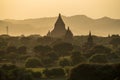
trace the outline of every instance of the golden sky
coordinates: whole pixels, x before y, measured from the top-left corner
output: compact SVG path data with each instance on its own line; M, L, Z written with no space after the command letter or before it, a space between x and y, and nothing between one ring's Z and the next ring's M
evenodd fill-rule
M99 18L105 16L107 16L113 18L119 18L120 20L120 0L0 0L0 19L18 19L35 18L46 17L53 16L57 16L58 14L59 13L63 13L61 14L67 16L76 15L81 15L83 14L93 18Z

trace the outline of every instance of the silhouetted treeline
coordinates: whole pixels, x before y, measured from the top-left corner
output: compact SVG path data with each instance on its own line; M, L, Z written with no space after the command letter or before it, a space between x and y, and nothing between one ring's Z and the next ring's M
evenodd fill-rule
M84 36L74 37L74 39L73 43L64 42L63 40L49 37L34 36L30 36L26 37L25 36L15 37L7 36L3 35L1 36L0 37L0 63L2 64L6 63L10 64L11 63L19 66L32 67L50 67L59 66L63 67L70 66L74 66L80 63L119 63L120 61L120 37L119 35L115 35L107 37L99 37L90 35L88 36Z

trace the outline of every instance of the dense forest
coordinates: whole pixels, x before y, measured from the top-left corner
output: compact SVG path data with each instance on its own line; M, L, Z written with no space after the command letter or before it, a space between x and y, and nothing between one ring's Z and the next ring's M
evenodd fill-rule
M89 70L92 70L93 72L92 76L93 76L98 72L94 72L94 70L100 70L100 72L97 77L104 75L105 74L109 76L113 74L115 72L116 74L111 78L109 80L120 80L116 78L120 73L119 69L120 57L120 36L118 35L108 35L108 37L101 37L92 35L92 36L87 35L85 36L75 36L73 37L73 41L68 43L61 39L54 38L45 36L33 35L27 36L21 35L23 36L16 36L1 35L0 38L0 76L3 76L0 80L30 80L38 78L38 79L51 78L61 77L64 79L69 78L69 80L78 80L76 77L79 76L80 75L76 75L74 78L74 74L78 74L74 72L74 70L81 70L80 74L84 75L80 80L98 80L100 79L90 78L89 79L85 78L85 76L89 75ZM109 79L107 78L109 77L102 77L104 78L99 80L107 80ZM35 71L32 69L38 69L38 68L42 70ZM24 74L20 76L15 76L20 74ZM102 71L106 70L106 73L102 72ZM83 74L85 73L81 71L84 71L88 73ZM109 73L109 70L111 74L106 74ZM25 76L26 77L21 77L21 76ZM118 71L118 72L115 71L119 70Z

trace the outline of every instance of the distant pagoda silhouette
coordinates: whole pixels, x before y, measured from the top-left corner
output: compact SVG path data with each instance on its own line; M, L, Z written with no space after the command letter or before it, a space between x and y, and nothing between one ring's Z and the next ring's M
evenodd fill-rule
M87 48L91 48L95 45L93 39L93 37L90 30L89 32L88 38L86 43L87 44L85 44Z
M69 28L69 26L65 34L64 39L65 42L72 42L73 40L73 34L71 30Z
M61 14L59 14L59 15L56 22L55 21L54 29L52 31L48 31L47 36L55 38L61 38L65 40L65 41L69 41L69 39L72 40L73 36L73 34L69 28L67 29L65 28L65 24L61 16Z
M94 41L93 37L94 37L91 32L90 30L89 33L87 37L87 41L85 43L82 47L83 52L88 53L89 53L89 49L90 50L95 46L97 45L94 43Z

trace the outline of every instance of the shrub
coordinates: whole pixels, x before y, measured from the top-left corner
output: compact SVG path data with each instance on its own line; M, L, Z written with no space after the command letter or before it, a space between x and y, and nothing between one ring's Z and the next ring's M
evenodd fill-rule
M23 46L22 46L18 48L17 51L18 53L22 54L26 54L27 52L27 47Z
M60 68L55 68L51 69L51 72L54 77L60 77L65 75L64 69Z
M23 68L19 68L14 65L4 65L0 67L0 80L33 80L34 78L32 74L33 73Z
M40 60L36 58L30 58L26 60L25 67L29 68L33 68L42 67L43 66Z
M58 59L59 55L58 57L57 53L53 52L51 52L46 55L49 56L52 60L53 61L59 60Z
M113 48L118 48L118 47L120 44L120 37L116 37L112 38L113 39L109 42L112 46L113 44Z
M92 56L91 56L89 60L90 63L108 63L108 59L107 59L106 55L102 54L97 54Z
M38 78L38 79L42 77L42 73L40 72L33 72L32 74L34 78Z
M61 56L69 55L67 54L73 50L73 45L70 43L62 42L64 43L60 43L53 46L53 50L58 53L59 53L60 57Z
M50 72L51 71L46 68L47 69L43 70L43 75L44 73L45 77L50 77L51 76Z
M18 68L14 65L9 65L5 64L1 66L1 69L7 71L12 70Z
M73 52L71 56L72 64L72 65L76 65L80 63L86 62L86 60L84 56L79 52Z
M101 45L97 45L91 49L89 53L96 54L102 54L100 53L105 54L109 54L111 51L111 49L105 46Z
M17 69L10 70L8 74L8 79L6 80L33 80L34 78L32 74L32 72L26 70L21 68L15 68Z
M54 68L50 69L45 69L43 72L43 74L47 77L60 77L65 76L65 74L64 69L60 68Z
M0 69L0 80L6 80L6 76L4 70Z
M45 55L52 50L50 46L46 46L38 45L39 46L35 46L33 50L35 53L38 53L43 56L44 55Z
M8 46L6 50L7 52L8 53L12 53L10 52L16 53L17 52L17 48L14 46L10 46L9 47Z
M59 61L59 65L63 67L68 66L70 66L71 65L70 60L69 60L65 58L64 58L60 60Z
M118 53L112 53L108 55L107 54L108 60L110 63L120 63L120 59L119 55L116 54Z
M52 59L49 57L44 57L42 60L42 62L45 68L46 67L50 67L53 63Z

